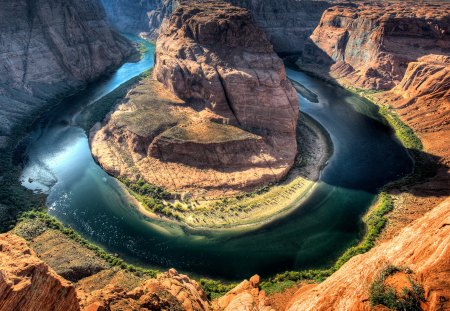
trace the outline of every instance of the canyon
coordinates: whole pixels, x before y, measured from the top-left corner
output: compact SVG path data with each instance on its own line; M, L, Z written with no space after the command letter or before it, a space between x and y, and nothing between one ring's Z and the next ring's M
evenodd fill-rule
M0 111L0 148L5 148L14 127L45 107L49 101L60 95L73 91L115 69L128 57L134 53L131 43L114 32L106 21L106 16L99 1L73 1L69 0L53 1L22 1L3 1L0 13L0 64Z
M450 161L450 25L449 6L445 3L365 3L336 5L323 1L229 1L250 11L224 3L200 1L194 6L168 0L144 1L103 0L110 21L119 29L145 33L150 38L157 38L154 71L135 85L105 121L92 129L90 141L94 157L110 174L131 179L141 177L150 183L189 197L232 195L280 180L295 164L297 151L304 146L295 133L299 126L318 134L298 112L298 100L280 59L274 52L292 54L296 66L335 84L351 89L398 116L422 141L423 149L408 148L416 161L425 159L435 170L410 182L385 188L393 198L394 210L387 215L388 222L375 246L366 253L355 256L320 284L298 283L298 290L289 289L281 293L281 303L261 289L261 278L255 275L216 299L209 298L200 283L172 269L153 277L113 266L90 249L38 220L23 220L9 233L0 235L0 310L121 310L126 309L217 310L383 310L387 307L370 305L371 286L387 266L403 267L424 289L423 310L445 310L450 308L450 239L449 165ZM0 52L0 63L5 65L0 86L2 114L0 138L6 143L12 127L57 94L74 89L114 68L132 53L131 44L110 29L98 3L62 1L55 7L43 0L35 5L40 11L29 10L24 0L7 5L24 18L17 35L6 23L0 21L0 28L16 43ZM325 163L323 140L317 139L307 144L303 147L322 149L315 161ZM50 24L49 13L62 18ZM5 14L3 21L13 16ZM59 251L62 244L66 252Z
M419 7L407 2L384 3L380 2L374 4L338 5L330 8L325 11L317 27L312 34L297 64L300 68L353 87L374 90L388 90L400 83L410 62L415 61L422 56L431 54L446 55L450 54L450 36L448 30L450 22L449 15L444 13L450 9L448 3L425 3Z

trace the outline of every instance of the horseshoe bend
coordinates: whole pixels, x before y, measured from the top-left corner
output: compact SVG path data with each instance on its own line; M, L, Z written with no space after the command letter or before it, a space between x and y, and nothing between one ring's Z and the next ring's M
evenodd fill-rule
M283 62L275 53L265 34L255 23L249 11L228 4L211 1L199 1L194 7L185 3L180 5L160 31L155 50L155 66L151 74L129 92L123 104L119 105L102 126L97 125L91 133L91 145L94 157L107 172L124 180L130 185L139 182L162 188L168 193L162 202L150 196L151 203L140 197L147 215L153 211L169 211L167 216L181 220L193 227L225 227L263 222L281 212L287 204L305 195L314 183L331 147L326 135L311 120L299 125L299 105L296 92L286 74ZM298 150L311 152L314 164L294 170L286 181L259 198L252 209L244 212L230 208L224 212L217 211L217 205L229 197L234 205L247 204L252 200L235 197L263 188L284 178L295 164ZM318 133L316 139L307 139L303 143L297 133L299 127L307 127ZM282 195L286 198L275 198Z
M14 0L3 0L0 11L0 311L69 310L101 311L122 310L252 310L256 311L313 310L446 310L450 308L450 161L450 4L445 0L405 1L265 0Z

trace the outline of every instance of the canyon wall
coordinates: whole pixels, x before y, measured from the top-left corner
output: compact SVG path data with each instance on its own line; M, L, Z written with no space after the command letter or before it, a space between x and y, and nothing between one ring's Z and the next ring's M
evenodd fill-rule
M228 2L249 10L253 15L257 23L264 31L273 45L276 52L289 54L302 52L305 44L319 21L324 10L330 6L332 1L294 0L273 1L271 0L226 0ZM173 8L177 6L180 1L174 0L148 0L144 1L138 0L129 1L119 0L102 0L110 20L118 29L124 32L147 32L150 38L154 40L157 38L158 32L164 18L170 18Z
M355 256L341 268L325 281L318 285L305 285L295 294L286 310L371 310L369 302L369 287L381 271L389 265L394 265L400 267L407 267L411 269L417 279L424 286L426 302L421 306L426 310L448 310L450 306L450 273L449 269L450 255L450 199L448 199L417 221L406 228L395 238L374 248L366 254Z
M27 245L25 240L14 235L8 234L0 235L0 311L27 311L31 310L50 311L73 311L80 310L76 292L73 285L58 275L41 260L36 255Z
M107 23L103 9L97 0L87 1L61 0L54 1L46 0L28 1L24 0L16 1L2 1L0 15L0 146L5 144L12 127L20 121L34 113L57 95L67 92L97 78L106 72L115 68L132 53L131 44L111 30Z
M297 63L300 68L337 80L344 84L367 89L386 90L390 89L399 83L402 79L409 63L416 60L422 56L431 54L446 55L450 54L450 7L448 3L435 4L423 3L419 5L403 2L385 3L381 2L370 4L352 4L333 6L325 11L319 24L311 36L311 40L306 46L302 56Z

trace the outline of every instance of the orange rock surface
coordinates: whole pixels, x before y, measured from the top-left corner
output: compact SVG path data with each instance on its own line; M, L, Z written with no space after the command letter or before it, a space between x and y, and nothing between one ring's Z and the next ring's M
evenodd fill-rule
M58 275L41 260L36 255L27 245L25 240L17 236L9 234L0 235L0 311L28 311L32 310L47 311L75 311L80 309L75 289L72 284Z
M156 44L154 76L157 81L146 79L128 95L124 104L117 108L103 127L94 129L91 139L92 152L97 160L109 173L134 178L140 176L150 183L178 193L189 193L195 197L214 197L252 190L262 185L277 181L286 175L294 163L297 152L296 132L299 110L296 92L287 78L283 62L274 52L264 33L259 29L248 11L223 2L205 1L180 3L162 30Z
M316 286L311 286L299 290L292 299L287 310L370 310L369 299L369 287L380 271L388 264L408 267L414 271L425 290L425 297L427 301L427 310L447 310L450 306L450 272L449 268L450 262L450 198L433 209L433 210L406 228L395 238L376 247L367 253L353 258L324 282Z

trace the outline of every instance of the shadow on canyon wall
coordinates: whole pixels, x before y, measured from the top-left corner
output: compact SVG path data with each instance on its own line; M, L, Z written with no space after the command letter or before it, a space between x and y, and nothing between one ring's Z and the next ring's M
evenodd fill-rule
M415 196L422 197L445 197L450 195L450 181L449 166L444 163L448 160L446 158L423 151L414 149L407 149L408 153L413 157L415 162L413 174L399 179L390 183L384 188L387 192L395 194L408 192ZM282 56L286 66L308 74L333 85L340 86L336 79L330 75L331 68L336 62L309 38L302 53L287 55L279 54ZM358 190L362 190L374 193L374 189L379 189L386 183L380 183L374 187L374 185L368 187L365 183L357 180L336 182L333 178L325 178L325 182L335 186ZM369 116L361 115L365 122L375 122ZM374 175L376 180L378 174L385 174L385 171L375 169ZM421 56L429 54L424 50ZM378 162L375 166L379 165Z

